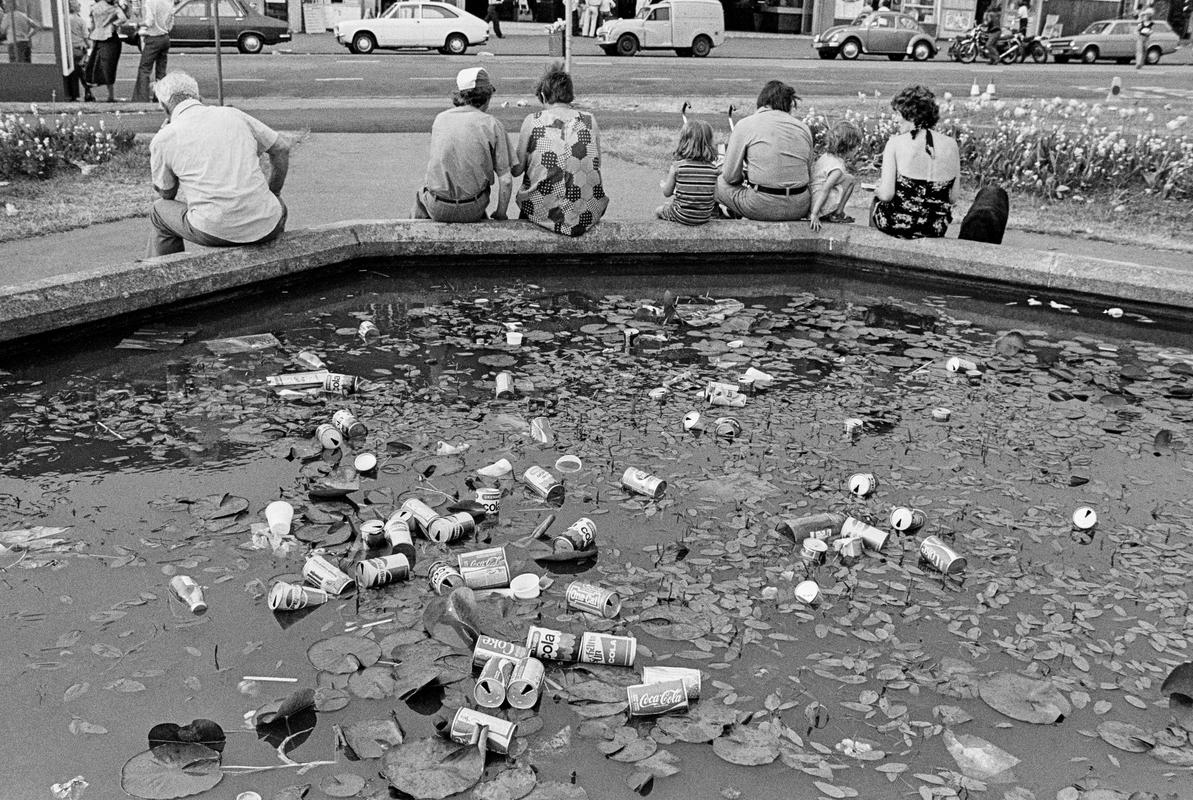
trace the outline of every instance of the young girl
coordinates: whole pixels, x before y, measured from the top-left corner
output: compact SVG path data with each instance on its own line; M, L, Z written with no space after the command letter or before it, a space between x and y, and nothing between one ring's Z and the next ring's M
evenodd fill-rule
M717 151L711 126L704 121L691 121L684 124L669 173L660 183L664 196L673 198L670 202L656 209L657 218L694 226L705 223L713 216L715 207L715 191L720 168L716 165Z
M811 175L812 200L808 226L814 231L820 230L822 221L850 224L856 221L844 213L846 205L856 185L856 178L847 171L846 163L861 145L861 132L853 123L843 120L834 123L827 133L825 151L814 163ZM830 213L820 216L825 207L833 209Z

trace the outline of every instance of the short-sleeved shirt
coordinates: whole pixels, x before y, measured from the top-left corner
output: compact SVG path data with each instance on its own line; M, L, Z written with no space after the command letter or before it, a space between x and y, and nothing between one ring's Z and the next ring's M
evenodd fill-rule
M839 171L844 175L847 171L845 163L839 156L829 153L823 153L816 159L812 171L810 184L811 190L814 196L822 190L829 176L835 171ZM834 189L830 197L826 198L822 208L834 209L839 202L841 193L840 183Z
M150 144L151 169L154 186L165 191L178 186L188 206L186 217L193 228L233 243L254 243L272 232L283 214L281 202L270 190L259 160L260 154L278 142L279 134L249 115L235 108L204 105L197 100L185 100L176 106L167 125L156 134Z
M725 158L723 175L727 183L735 186L747 181L752 184L773 188L800 187L807 185L810 179L809 169L812 156L813 136L807 125L787 112L767 109L761 110L737 123L730 137Z
M441 112L433 122L429 158L424 185L431 193L441 199L457 201L475 198L490 188L495 176L509 173L511 169L512 151L504 126L493 116L470 105L463 105Z
M35 23L23 12L15 9L5 12L0 12L0 31L7 35L11 27L13 41L18 42L29 42L35 30Z

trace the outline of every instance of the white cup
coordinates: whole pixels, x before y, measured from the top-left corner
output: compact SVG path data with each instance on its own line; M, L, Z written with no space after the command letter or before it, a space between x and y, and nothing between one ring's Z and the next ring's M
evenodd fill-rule
M292 505L285 501L280 500L269 503L265 509L265 515L271 534L278 536L285 536L290 533L294 510Z
M524 334L519 331L511 330L506 332L506 344L513 346L520 346L522 343Z

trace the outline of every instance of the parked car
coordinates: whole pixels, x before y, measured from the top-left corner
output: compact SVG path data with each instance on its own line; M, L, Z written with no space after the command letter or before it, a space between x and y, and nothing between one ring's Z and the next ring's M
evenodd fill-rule
M724 11L719 0L671 0L663 2L656 2L642 9L634 18L610 20L596 31L596 42L608 55L633 56L641 49L672 49L680 56L706 57L714 47L723 44L725 34Z
M1054 38L1050 42L1050 50L1056 62L1065 63L1071 59L1079 58L1085 63L1091 64L1101 59L1112 59L1123 64L1132 62L1135 56L1137 35L1137 23L1133 20L1105 20L1092 23L1081 33L1075 36ZM1163 55L1174 53L1180 40L1167 22L1156 20L1151 33L1144 59L1147 64L1157 64Z
M337 41L355 54L368 54L376 49L421 48L437 49L441 53L453 55L465 54L469 46L483 45L489 40L488 25L484 20L454 6L438 2L397 2L378 18L338 22L333 29Z
M880 11L861 15L848 24L829 28L813 38L812 47L816 49L821 59L831 60L840 54L842 58L852 60L863 54L887 55L892 61L899 61L909 56L918 61L925 61L934 57L938 49L934 37L927 32L916 19L906 14Z
M175 6L175 20L171 35L171 47L215 46L214 11L219 11L221 45L235 46L243 53L253 54L261 52L264 46L290 41L291 36L287 22L263 15L240 0L218 0L218 7L213 5L217 0L185 0ZM139 4L134 4L129 14L131 22L120 30L121 35L135 45L139 43L136 22L139 17Z

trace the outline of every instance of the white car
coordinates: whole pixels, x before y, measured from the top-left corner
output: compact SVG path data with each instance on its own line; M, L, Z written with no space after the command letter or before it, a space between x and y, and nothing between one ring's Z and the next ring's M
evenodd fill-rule
M488 24L483 20L452 5L436 2L397 2L378 18L338 22L333 29L337 41L355 54L368 54L376 49L421 48L436 49L445 54L456 55L464 54L470 45L482 45L488 41Z

